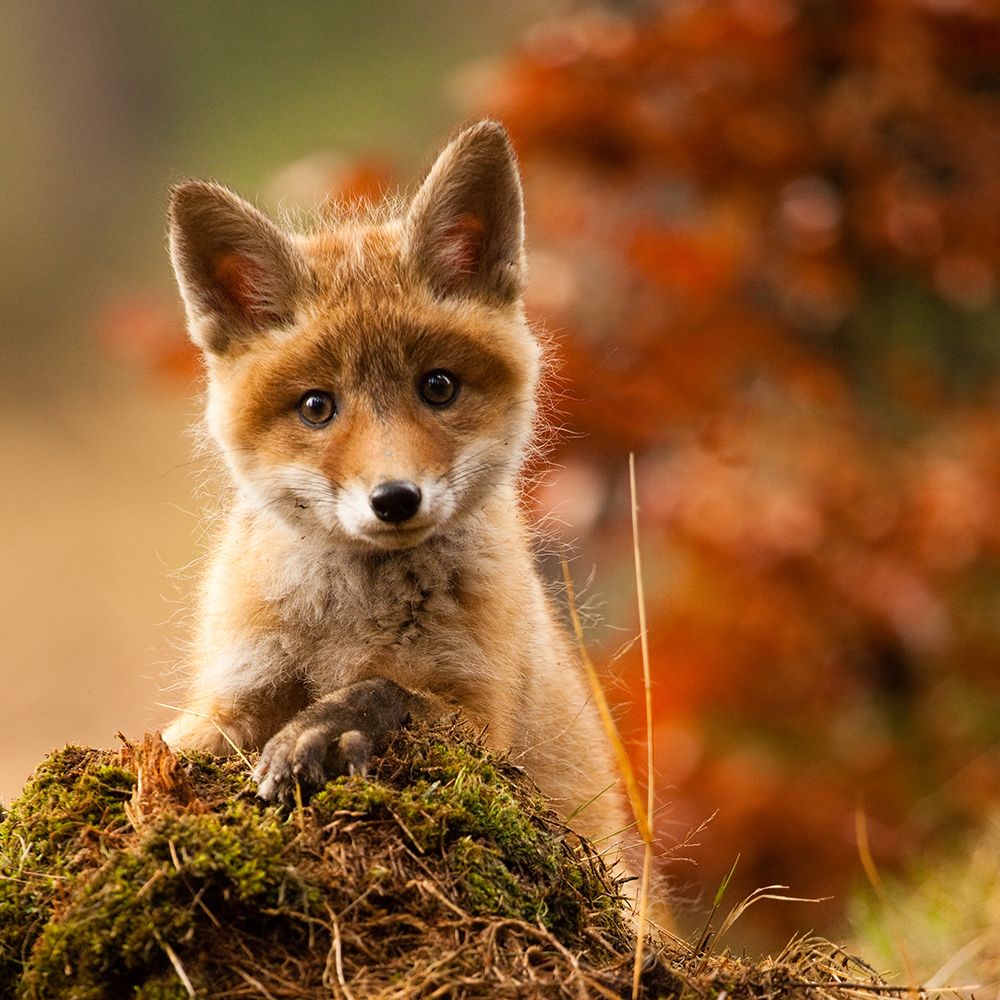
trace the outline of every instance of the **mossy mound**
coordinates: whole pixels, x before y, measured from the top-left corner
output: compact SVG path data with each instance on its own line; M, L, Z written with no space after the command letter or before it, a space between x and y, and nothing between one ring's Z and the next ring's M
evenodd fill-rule
M208 997L629 996L635 940L615 882L594 852L560 825L519 770L453 729L437 728L401 734L376 763L372 776L336 779L303 806L286 811L255 799L247 761L172 754L155 735L117 753L69 747L48 757L0 822L0 997L99 999ZM643 976L643 996L715 995L725 989L733 998L834 992L858 971L824 946L800 946L795 957L756 965L693 953L678 942L650 950Z

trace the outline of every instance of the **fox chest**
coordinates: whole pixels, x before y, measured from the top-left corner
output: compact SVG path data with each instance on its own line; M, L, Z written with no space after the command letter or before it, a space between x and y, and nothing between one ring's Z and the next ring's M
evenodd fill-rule
M478 638L477 615L463 590L460 576L434 564L427 566L366 566L363 572L331 578L325 592L317 595L309 607L288 606L286 621L287 650L307 688L317 696L354 681L377 675L385 676L409 688L422 688L463 701L463 691L480 672L485 657Z

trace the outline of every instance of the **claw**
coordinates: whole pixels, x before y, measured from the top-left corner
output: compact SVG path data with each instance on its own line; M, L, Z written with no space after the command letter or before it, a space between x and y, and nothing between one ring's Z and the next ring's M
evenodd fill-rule
M351 775L358 774L367 775L368 764L373 747L370 739L360 731L355 729L341 734L338 749L338 756L342 763L341 767Z
M258 783L257 796L264 801L274 801L277 796L277 784L273 778L268 777Z

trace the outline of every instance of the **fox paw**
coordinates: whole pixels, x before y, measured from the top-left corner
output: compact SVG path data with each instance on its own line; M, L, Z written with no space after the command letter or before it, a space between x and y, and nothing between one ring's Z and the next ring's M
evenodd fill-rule
M333 777L345 774L366 774L372 751L408 719L418 697L386 678L371 678L345 687L320 699L299 713L268 741L253 772L260 799L289 803L294 800L296 786L307 789L318 788Z

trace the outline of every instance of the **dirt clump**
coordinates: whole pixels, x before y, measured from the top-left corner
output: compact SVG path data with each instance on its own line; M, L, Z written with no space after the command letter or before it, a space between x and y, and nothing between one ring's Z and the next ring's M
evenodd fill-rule
M249 776L252 760L172 753L155 734L116 752L67 747L47 757L0 820L0 998L180 1000L191 997L344 998L630 996L635 940L619 887L593 847L578 840L557 820L532 784L511 761L493 754L454 724L401 732L374 763L371 775L339 778L291 810L259 802ZM801 941L780 958L751 964L728 955L708 956L674 940L649 949L642 980L643 997L772 997L856 995L866 982L888 995L871 971L824 942Z

